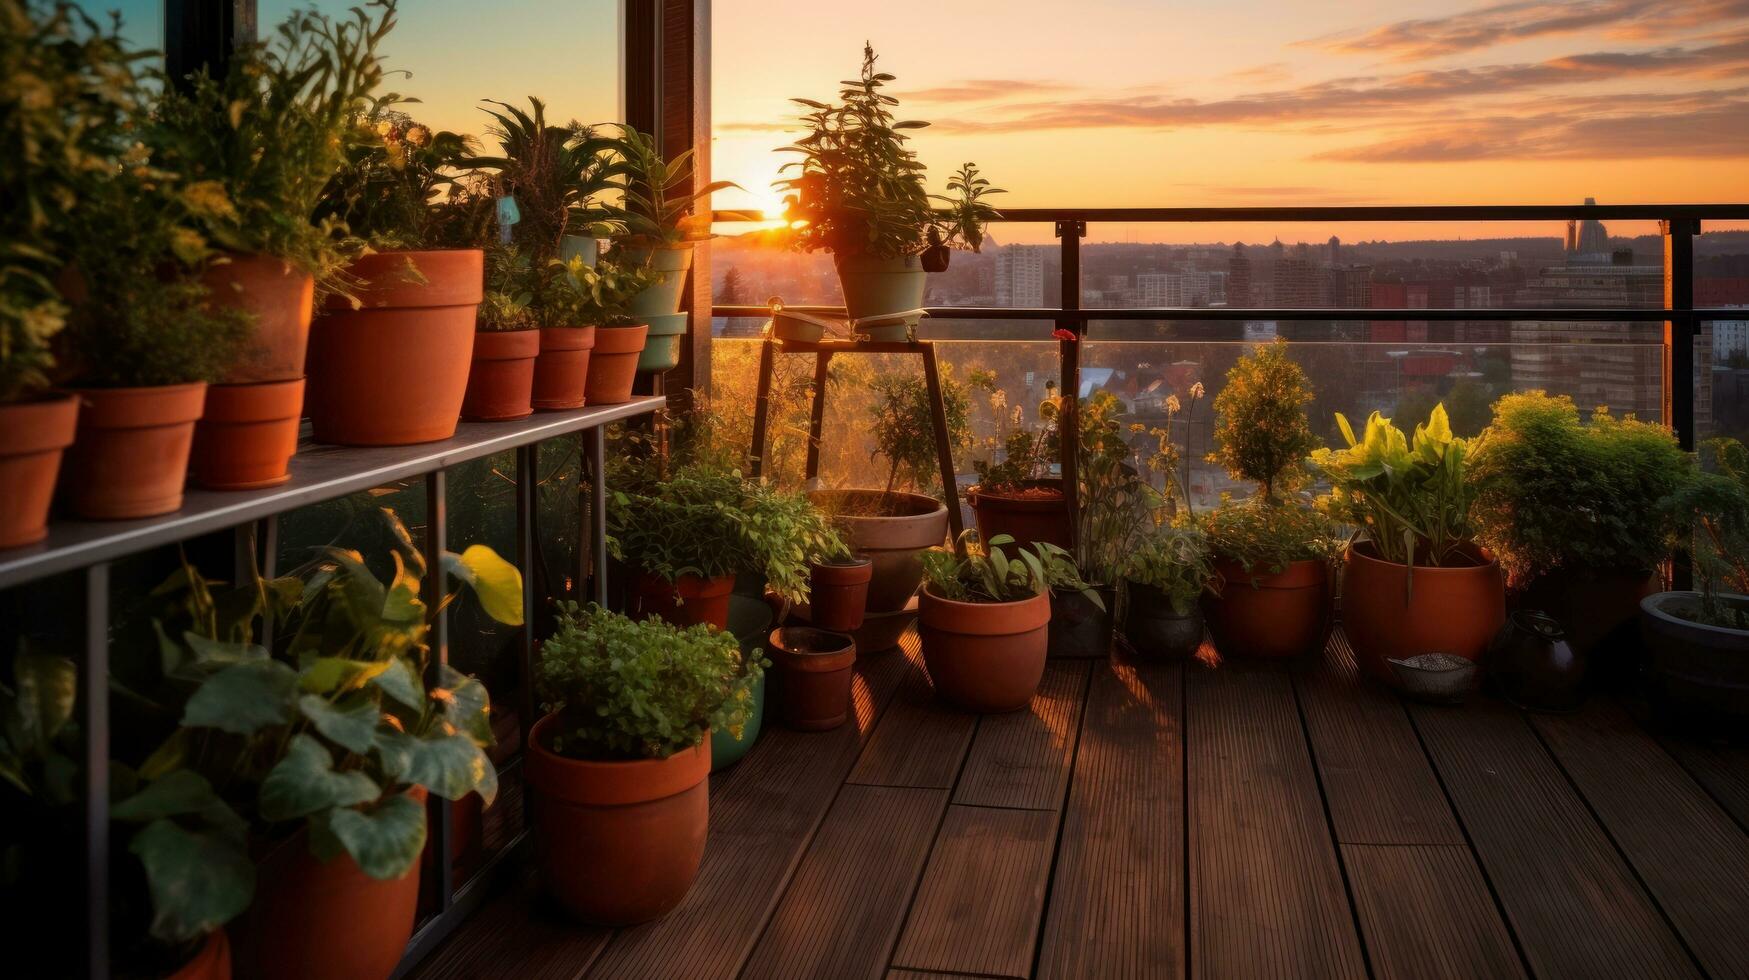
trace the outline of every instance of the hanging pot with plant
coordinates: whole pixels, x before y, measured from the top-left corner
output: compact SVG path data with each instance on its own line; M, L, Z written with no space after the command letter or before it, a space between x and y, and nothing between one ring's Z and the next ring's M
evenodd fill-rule
M631 300L626 313L639 320L679 313L696 242L711 238L709 214L695 214L700 204L718 191L738 186L729 181L715 181L695 188L692 150L665 161L654 137L625 125L611 142L617 156L614 185L623 193L623 211L616 216L624 224L616 250L627 265L641 267L648 277Z

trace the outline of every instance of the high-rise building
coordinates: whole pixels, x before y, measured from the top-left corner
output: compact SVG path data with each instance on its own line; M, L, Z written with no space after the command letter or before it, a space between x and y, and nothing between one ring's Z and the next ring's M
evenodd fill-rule
M1340 308L1365 308L1371 306L1372 266L1366 265L1332 266L1328 271L1328 306Z
M1209 273L1150 273L1138 274L1134 279L1139 307L1191 307L1209 305L1211 298L1211 286Z
M1339 236L1333 235L1328 239L1327 246L1327 262L1333 266L1339 264L1341 260L1340 252L1341 246Z
M1037 308L1044 306L1044 280L1043 269L1044 247L1035 245L1007 245L998 249L995 258L995 300L998 307Z
M1566 251L1569 255L1592 256L1603 256L1610 252L1609 238L1605 226L1597 219L1586 219L1576 225L1571 219L1568 224L1567 243ZM1595 206L1596 202L1594 198L1586 197L1585 206Z
M1242 243L1235 243L1232 254L1228 261L1228 273L1226 281L1226 294L1228 306L1239 308L1251 306L1251 265Z

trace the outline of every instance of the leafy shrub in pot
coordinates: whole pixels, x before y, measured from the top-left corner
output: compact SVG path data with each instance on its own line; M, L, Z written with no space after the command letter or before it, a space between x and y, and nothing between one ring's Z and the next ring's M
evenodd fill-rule
M1204 625L1200 604L1204 591L1215 585L1215 573L1206 536L1196 525L1187 522L1179 526L1161 526L1139 539L1123 571L1127 598L1125 634L1135 655L1149 659L1181 659L1195 653L1202 643Z
M630 301L630 312L634 317L663 316L679 312L684 286L692 263L694 243L710 238L710 215L695 213L702 202L717 191L737 186L729 181L716 181L695 188L691 149L670 160L664 160L654 136L624 125L611 143L615 159L608 171L612 184L622 195L623 208L617 215L625 230L617 238L616 251L624 265L643 268L652 278Z

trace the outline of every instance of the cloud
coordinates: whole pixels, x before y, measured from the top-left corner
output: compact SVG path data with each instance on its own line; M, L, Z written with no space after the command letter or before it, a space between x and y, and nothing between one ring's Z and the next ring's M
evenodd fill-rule
M1469 10L1443 17L1399 21L1368 30L1343 32L1298 43L1338 53L1372 56L1399 62L1422 61L1536 38L1596 31L1617 38L1650 39L1671 38L1749 17L1749 0L1520 0Z
M1039 94L1068 90L1070 86L1057 82L1005 79L975 79L949 83L941 86L908 90L897 90L894 94L904 102L949 103L979 103L1006 100L1021 94Z

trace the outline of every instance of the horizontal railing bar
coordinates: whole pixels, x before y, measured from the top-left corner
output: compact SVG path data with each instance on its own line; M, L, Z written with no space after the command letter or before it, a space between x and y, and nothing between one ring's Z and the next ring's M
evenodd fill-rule
M1077 220L1089 222L1138 223L1428 221L1538 221L1577 219L1618 220L1749 219L1749 204L1632 204L1614 205L1548 204L1544 205L1423 205L1129 208L1001 208L998 220L1015 223ZM726 223L748 220L744 212L713 211L713 219Z
M1560 308L1537 309L1465 308L1407 309L1333 308L1262 309L1254 308L1099 308L1072 310L1045 308L932 307L925 310L933 320L1028 320L1085 322L1118 320L1171 321L1237 321L1262 320L1311 321L1348 320L1371 321L1538 321L1606 322L1613 321L1658 322L1673 320L1694 321L1749 319L1749 309L1709 309L1678 311L1659 308L1622 309ZM765 318L771 314L764 306L713 306L712 316L728 318ZM844 307L785 305L790 311L828 316L846 316Z

